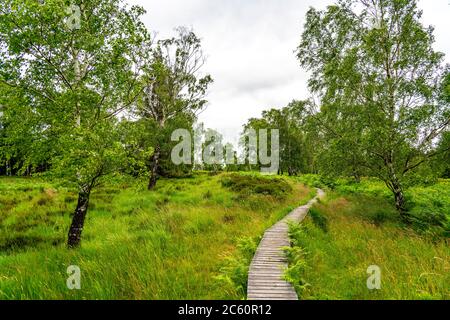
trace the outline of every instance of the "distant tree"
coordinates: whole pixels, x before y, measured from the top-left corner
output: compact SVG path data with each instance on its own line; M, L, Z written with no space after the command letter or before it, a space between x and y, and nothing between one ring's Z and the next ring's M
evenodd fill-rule
M152 141L154 137L148 129L146 122L141 120L135 121L131 119L122 119L118 125L118 130L120 138L120 143L123 145L126 156L124 161L119 169L121 173L133 176L135 178L146 175L148 171L149 160L153 152Z
M120 0L110 0L74 1L71 7L66 6L65 1L3 0L0 9L0 82L12 89L21 98L8 101L6 105L13 129L9 131L9 138L17 143L25 139L28 132L32 133L30 142L33 152L26 155L26 165L34 155L44 154L51 157L52 171L76 186L78 190L78 202L68 234L68 246L72 248L79 246L92 190L103 176L114 171L122 161L124 153L116 128L117 115L131 106L142 92L144 87L139 81L143 61L147 61L150 39L145 27L139 20L144 11L139 7L126 8Z
M271 117L270 112L262 115L272 124L272 127L279 127L280 131L280 165L282 172L287 172L290 176L311 171L308 165L312 162L311 151L308 146L307 140L308 138L306 129L306 125L309 117L308 102L306 101L293 101L283 108L278 115L275 111L275 117Z
M436 155L433 142L447 129L450 122L448 101L444 103L439 100L439 84L444 73L443 54L433 51L433 29L424 27L420 21L422 13L417 8L417 1L391 0L342 0L322 11L311 8L307 14L305 27L298 50L298 58L302 66L312 73L308 86L319 100L320 112L317 118L325 135L331 152L328 161L340 163L334 167L341 170L341 163L345 163L349 169L344 171L361 170L384 181L393 194L396 206L402 217L408 220L404 192L404 182L409 174Z
M224 168L225 164L225 146L223 140L223 135L217 131L209 128L205 130L203 139L204 143L202 145L203 165L203 169L209 171L216 172L220 171Z
M199 74L205 60L201 47L201 41L193 32L185 28L178 28L178 37L159 41L153 51L152 63L145 77L146 88L143 101L139 103L135 111L135 115L148 121L155 134L154 149L151 159L148 189L152 189L156 186L158 174L161 169L161 163L164 150L170 143L170 133L175 129L174 122L180 124L184 121L187 127L182 126L178 128L191 129L197 113L204 109L206 103L205 96L212 79L209 75L203 76ZM166 152L166 156L171 153Z
M226 162L225 166L225 170L228 172L236 172L240 171L240 168L238 156L238 151L232 143L228 142L229 143L225 143L223 153L224 153Z
M308 137L307 135L306 126L309 116L308 105L308 101L292 101L289 105L281 109L271 109L263 112L261 118L256 118L250 119L244 127L243 135L242 139L244 139L246 134L252 129L258 131L262 129L278 129L280 134L280 163L279 174L284 174L295 175L302 172L310 172L309 164L313 162L311 150L307 142ZM258 164L258 169L261 167Z
M271 129L270 123L266 119L262 118L250 118L244 126L240 136L239 143L239 147L241 151L239 156L240 166L243 171L260 171L262 165L259 161L258 157L259 143L260 143L259 139L256 139L256 150L251 145L251 138L252 130L258 137L258 132L262 129Z

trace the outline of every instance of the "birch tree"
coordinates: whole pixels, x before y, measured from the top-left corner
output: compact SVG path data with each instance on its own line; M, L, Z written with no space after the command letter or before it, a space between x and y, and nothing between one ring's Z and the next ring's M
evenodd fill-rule
M187 123L193 123L198 113L203 110L207 102L205 96L212 79L209 75L202 76L200 71L204 64L205 58L201 48L201 41L194 32L185 28L177 28L178 36L173 38L159 41L153 51L153 59L145 80L146 86L143 100L134 111L138 117L148 120L155 129L154 133L156 137L153 154L150 162L148 190L153 189L156 185L159 172L161 168L161 158L163 149L170 141L170 134L164 133L168 128L173 127L174 122L180 123L180 119L185 119Z
M361 168L370 175L379 177L393 193L396 206L402 217L408 220L408 216L404 193L405 182L411 173L435 156L435 142L450 124L449 103L439 99L439 87L446 69L443 63L443 54L435 51L433 47L434 39L432 27L425 27L421 22L422 13L417 7L417 0L343 0L322 11L311 8L307 14L305 27L298 49L298 58L302 66L311 72L309 87L318 101L320 112L316 118L336 154L335 161L343 161L356 168Z
M144 62L148 60L150 38L145 27L139 20L144 11L139 7L128 7L120 0L74 0L69 7L63 0L44 1L28 0L2 0L0 8L0 81L11 88L23 92L24 96L20 103L9 102L11 109L24 109L16 115L15 124L21 124L20 118L35 118L32 130L37 136L32 142L35 147L51 146L51 150L45 149L41 151L51 154L52 171L73 184L78 189L78 201L68 233L68 246L72 248L79 246L92 190L103 176L114 171L115 166L121 159L122 147L114 133L116 116L130 107L142 93L144 88L139 80ZM17 125L15 131L17 137L23 133L21 125Z

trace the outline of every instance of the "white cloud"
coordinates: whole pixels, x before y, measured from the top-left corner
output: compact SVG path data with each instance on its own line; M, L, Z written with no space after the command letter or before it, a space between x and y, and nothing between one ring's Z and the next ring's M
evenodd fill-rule
M267 108L284 106L293 99L302 99L307 97L306 72L300 68L295 56L294 51L299 41L306 12L309 7L323 8L334 1L330 0L169 0L162 1L154 0L128 0L129 4L141 4L148 12L144 21L152 31L158 31L160 38L172 36L174 28L181 25L193 27L198 36L202 38L204 50L208 58L204 71L210 73L215 81L208 96L209 104L207 110L201 114L200 119L209 127L217 129L222 132L227 140L234 142L244 123L251 117L257 117ZM450 55L450 46L447 33L450 28L450 5L448 0L421 0L419 5L424 11L423 20L426 25L431 24L435 26L436 48Z

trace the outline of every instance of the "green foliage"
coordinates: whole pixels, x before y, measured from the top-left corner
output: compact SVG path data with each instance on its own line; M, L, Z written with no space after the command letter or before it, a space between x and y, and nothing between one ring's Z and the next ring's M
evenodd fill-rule
M344 198L334 193L328 193L328 199L314 207L314 211L328 220L328 232L323 232L322 228L314 222L310 214L301 225L290 225L290 237L294 248L287 250L290 264L287 273L287 279L294 284L301 300L384 300L399 299L404 300L427 299L449 299L450 293L447 283L449 282L448 263L450 256L448 240L431 241L425 236L419 236L414 232L388 220L375 223L376 212L385 206L382 199L366 201L365 196L360 194ZM366 283L369 276L366 271L370 265L380 266L382 273L381 290L368 291ZM391 207L390 215L395 215L395 209Z
M300 177L296 177L296 180L301 182L309 186L316 188L328 188L333 189L335 188L337 183L335 178L327 176L314 174L305 174L303 175L298 176Z
M405 198L403 189L429 175L422 171L418 177L413 174L437 154L434 142L447 129L450 122L449 105L446 93L447 69L443 63L443 54L433 50L433 29L424 27L421 21L422 12L417 8L417 1L363 1L345 0L329 6L324 10L310 9L306 16L306 22L298 50L298 58L302 66L310 72L309 89L318 96L319 101L313 121L317 126L323 145L318 148L318 162L321 174L332 177L353 176L357 182L363 176L372 176L383 180L394 196L397 209L407 221Z
M148 124L144 121L129 121L123 120L118 125L118 129L120 136L120 140L123 145L126 154L120 170L122 173L131 175L135 177L138 177L146 175L148 171L149 160L154 152L154 148L152 145L154 135L150 133L146 126Z
M316 138L311 130L309 130L310 120L310 114L308 108L308 101L296 101L294 100L281 110L273 109L263 112L261 118L252 118L245 124L241 139L241 145L250 129L256 130L257 135L259 130L264 129L275 129L279 130L280 137L279 142L280 150L280 166L279 170L280 174L288 173L290 176L302 173L314 171L314 155L313 148ZM259 163L258 169L261 167Z
M443 236L448 237L449 232L450 210L450 196L447 180L440 180L439 182L429 185L420 185L411 187L405 191L406 196L408 200L408 210L410 213L412 226L419 232L438 238ZM401 223L396 216L395 211L391 205L393 196L385 187L383 183L376 179L362 179L360 184L348 179L339 179L335 190L340 194L345 196L353 200L355 206L360 209L355 212L361 212L360 217L376 223L378 225L386 221L398 224Z
M450 206L449 182L442 179L433 183L430 181L426 183L417 183L404 191L408 201L408 210L411 216L411 225L416 230L424 234L439 238L443 236L447 238L449 234ZM386 188L384 183L378 179L374 178L362 178L360 182L356 182L351 178L341 178L333 180L332 189L339 194L351 200L355 208L354 212L359 212L358 217L366 220L378 226L388 222L397 225L402 225L402 222L398 219L398 215L392 205L393 199L392 193ZM323 178L318 175L303 175L295 179L310 186L324 188L326 185L322 182Z
M298 295L302 296L303 292L311 285L304 279L305 272L307 271L307 262L306 258L308 254L306 250L299 244L300 235L303 231L301 224L290 223L289 228L289 236L292 242L292 246L284 248L284 251L288 260L289 264L288 268L285 270L284 277L286 281L292 283Z
M256 175L248 175L230 174L224 176L221 181L222 185L223 186L235 192L245 195L257 194L268 195L279 198L283 198L287 195L291 193L293 189L284 179L278 178L269 178L263 177Z
M145 124L142 132L141 141L149 137L152 139L146 142L153 148L152 157L147 159L151 177L149 188L154 188L158 176L182 176L191 170L192 166L174 166L171 160L171 152L175 144L170 142L172 133L177 129L184 129L193 132L193 124L199 112L203 110L207 102L205 98L208 87L213 81L210 75L202 76L200 70L204 62L203 53L201 47L201 41L192 30L185 28L177 28L177 37L158 41L152 51L151 60L146 61L147 65L143 79L145 87L132 113Z
M440 182L434 185L425 187L421 186L411 188L408 192L409 196L411 199L411 213L414 219L413 222L416 228L434 237L442 235L446 237L450 237L450 182L447 180L441 180Z
M446 131L442 136L437 149L439 153L433 162L431 166L431 170L439 177L443 178L450 179L450 131ZM448 86L450 89L450 84ZM450 79L450 75L448 78Z
M247 293L247 289L248 273L250 265L257 248L257 243L254 239L246 237L248 238L243 238L237 239L237 250L234 254L227 257L223 260L223 265L220 269L220 273L215 278L219 287L229 296L235 296L242 300L246 299Z
M17 99L4 100L5 115L14 126L9 126L8 139L18 142L28 132L32 132L27 145L33 151L23 154L22 166L37 165L50 160L54 168L61 164L59 173L67 172L66 178L83 186L92 181L103 169L107 174L112 159L109 155L117 152L117 144L112 140L111 129L114 125L114 116L132 103L139 89L133 69L137 57L144 58L149 40L148 33L140 20L143 10L138 7L128 8L118 1L106 1L74 2L81 9L80 28L70 28L67 23L67 7L65 1L52 1L48 2L24 1L19 5L13 0L3 2L0 17L1 53L0 82L7 85ZM43 153L44 158L35 157ZM118 152L115 158L121 158ZM57 155L58 161L53 160Z
M56 175L77 186L80 200L77 205L69 234L68 246L73 247L79 245L89 201L90 194L101 178L117 171L126 155L120 142L116 123L118 114L128 110L135 103L143 88L140 78L144 68L142 61L148 61L151 47L150 36L140 18L145 13L141 7L127 7L122 1L112 0L74 1L73 5L79 9L78 21L72 26L66 1L28 1L4 0L0 12L0 83L10 88L15 99L0 101L8 126L7 138L0 152L9 162L12 155L21 157L15 166L22 166L25 172L45 162ZM25 145L32 151L25 152L13 145L26 137L31 141ZM27 132L32 133L30 137L25 136ZM45 156L35 157L41 153Z
M316 188L320 188L324 187L321 180L322 179L320 175L314 174L303 174L295 179L305 184L306 185Z

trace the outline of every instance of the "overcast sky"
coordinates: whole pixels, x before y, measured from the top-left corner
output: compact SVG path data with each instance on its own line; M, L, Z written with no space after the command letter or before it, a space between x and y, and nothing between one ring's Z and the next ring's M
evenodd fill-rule
M152 32L158 32L158 39L175 35L173 29L178 26L191 26L202 41L204 51L207 56L207 62L203 70L212 75L214 82L208 94L208 108L200 116L200 121L204 122L206 127L214 128L224 134L226 140L234 143L244 123L251 117L258 117L263 110L274 107L279 108L284 106L293 99L304 99L308 97L306 72L301 69L295 57L294 51L299 42L308 7L324 8L334 0L146 0L127 0L131 4L138 4L144 7L147 11L144 21ZM447 61L450 61L450 44L448 33L450 29L450 0L420 0L420 6L424 12L423 20L425 24L435 26L436 49L447 54Z

